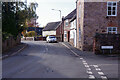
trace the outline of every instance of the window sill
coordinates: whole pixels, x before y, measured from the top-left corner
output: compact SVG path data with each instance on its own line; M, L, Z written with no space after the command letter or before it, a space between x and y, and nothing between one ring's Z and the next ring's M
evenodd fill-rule
M118 16L106 16L107 20L109 18L116 18Z

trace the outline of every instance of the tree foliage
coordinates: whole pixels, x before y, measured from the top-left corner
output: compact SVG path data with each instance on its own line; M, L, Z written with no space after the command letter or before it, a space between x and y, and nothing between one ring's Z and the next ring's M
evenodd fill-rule
M36 9L36 7L39 5L36 3L31 3L30 6L27 7L27 4L23 2L2 2L2 29L3 33L7 33L12 35L16 37L17 35L27 28L28 24L27 23L30 19L34 18L38 18L35 16L37 16L36 11L35 13Z

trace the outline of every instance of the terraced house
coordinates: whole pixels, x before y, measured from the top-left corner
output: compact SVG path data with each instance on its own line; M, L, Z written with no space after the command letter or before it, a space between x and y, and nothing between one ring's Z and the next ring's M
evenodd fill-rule
M72 12L67 15L64 19L64 41L66 42L70 42L70 32L71 26L71 22L70 22L73 17L74 17L76 13L76 9L75 8Z
M93 49L93 43L94 37L97 33L108 34L120 34L120 4L119 0L77 0L77 28L77 48L78 48L84 51L88 50L89 51Z

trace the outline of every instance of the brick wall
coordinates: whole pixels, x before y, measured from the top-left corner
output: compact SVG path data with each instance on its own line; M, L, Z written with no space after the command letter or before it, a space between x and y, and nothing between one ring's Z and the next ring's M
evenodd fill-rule
M59 42L64 41L64 34L63 27L64 23L62 22L56 30L56 35L57 39Z
M94 53L99 54L105 53L104 54L110 53L110 50L105 49L101 49L101 46L113 46L113 50L112 48L111 53L118 53L116 54L120 53L120 34L97 34L94 39L94 45L93 49Z
M94 37L96 33L107 33L107 27L118 27L118 34L120 34L120 27L119 22L120 18L119 20L120 10L120 6L118 6L117 15L118 16L113 16L111 17L107 16L107 2L81 2L80 4L79 2L79 6L81 3L81 12L80 10L81 14L80 12L81 15L80 20L78 16L77 19L78 19L77 22L78 22L77 26L77 30L80 30L79 29L80 26L81 30L81 41L79 41L78 48L81 48L81 50L90 51L91 51L93 47L93 43ZM79 36L79 31L78 31L77 32L77 36ZM120 2L117 4L120 5L120 3ZM79 14L79 9L78 12ZM78 38L77 41L79 40Z
M70 41L68 39L71 37L69 35L71 34L68 34L68 33L70 30L71 24L70 23L70 19L68 19L68 23L69 23L67 27L65 23L66 23L66 20L64 20L64 31L68 32L67 33L67 37L68 38L64 38L65 43L66 42Z

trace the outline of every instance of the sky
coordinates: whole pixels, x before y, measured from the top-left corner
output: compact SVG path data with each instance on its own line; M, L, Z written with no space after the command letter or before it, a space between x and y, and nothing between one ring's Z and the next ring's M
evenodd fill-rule
M60 21L60 12L59 11L51 10L54 9L61 10L62 16L66 16L67 15L76 8L76 0L26 0L29 2L27 3L32 2L37 2L38 3L38 7L36 11L38 16L39 16L38 20L36 21L39 23L40 27L42 27L46 26L47 23L52 22Z

